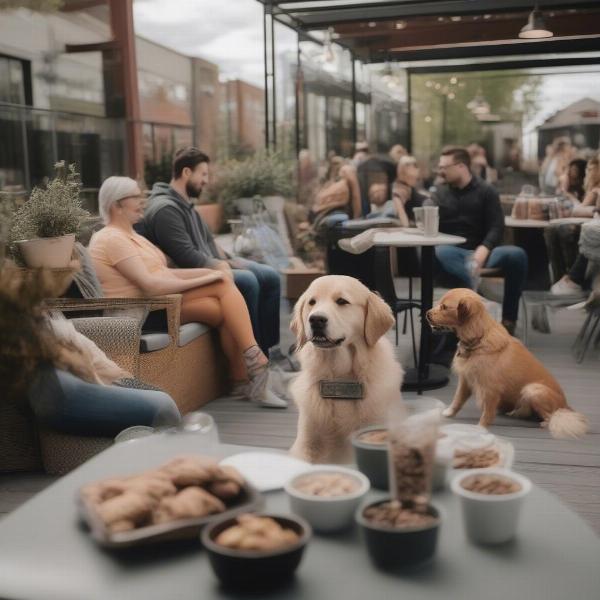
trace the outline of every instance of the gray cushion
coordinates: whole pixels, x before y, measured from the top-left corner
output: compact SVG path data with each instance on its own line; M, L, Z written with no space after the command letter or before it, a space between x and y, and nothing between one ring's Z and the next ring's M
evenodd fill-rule
M169 345L170 341L169 335L165 332L154 332L152 333L143 333L140 339L140 352L145 353L151 352L163 349ZM182 325L179 330L179 347L183 347L199 337L210 331L211 328L207 325L195 322Z
M141 335L140 340L140 352L145 353L156 351L166 348L170 344L171 338L167 333L146 333Z
M211 328L206 324L194 322L195 323L188 323L181 326L179 330L179 347L185 346L202 335L210 331Z

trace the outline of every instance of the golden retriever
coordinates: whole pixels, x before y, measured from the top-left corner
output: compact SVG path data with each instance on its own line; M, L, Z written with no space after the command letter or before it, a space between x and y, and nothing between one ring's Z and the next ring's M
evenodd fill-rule
M455 416L473 392L482 410L479 424L487 428L493 421L498 410L510 416L526 418L536 415L541 419L541 426L548 428L554 438L579 437L587 433L588 425L585 416L572 410L567 404L565 396L559 384L543 365L527 349L488 314L479 296L473 290L458 288L447 292L436 306L427 312L427 319L433 328L454 330L459 340L458 349L453 362L453 368L459 377L458 386L451 404L442 414L448 417Z
M348 462L351 458L350 435L359 428L384 421L391 403L401 401L400 390L403 374L402 366L394 358L392 344L383 336L395 322L391 310L381 298L352 277L331 275L317 278L299 299L295 306L291 327L296 336L301 371L289 388L299 410L299 417L297 437L290 451L294 456L313 463ZM342 380L360 382L363 387L363 399L322 398L320 381Z

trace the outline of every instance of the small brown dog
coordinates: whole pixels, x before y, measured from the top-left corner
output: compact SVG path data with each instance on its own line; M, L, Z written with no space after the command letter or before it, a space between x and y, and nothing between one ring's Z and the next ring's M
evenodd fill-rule
M438 304L427 313L428 321L434 329L449 329L456 332L459 339L458 349L453 362L453 368L459 376L458 386L451 405L443 412L444 416L451 417L456 415L473 392L482 410L479 424L486 427L492 423L498 410L510 416L527 418L535 414L542 419L541 426L548 428L554 438L580 437L588 431L587 417L572 410L567 404L565 396L558 382L527 349L488 314L480 297L473 290L458 288L450 291L444 295Z

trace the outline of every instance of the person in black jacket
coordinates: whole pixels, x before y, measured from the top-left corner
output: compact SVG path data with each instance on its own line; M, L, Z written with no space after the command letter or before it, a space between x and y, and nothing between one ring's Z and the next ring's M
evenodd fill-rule
M504 218L497 191L489 184L471 174L470 156L464 148L451 148L442 152L438 166L439 175L444 182L433 191L432 200L439 208L439 228L441 232L466 237L466 242L460 246L436 246L436 260L442 271L451 278L455 286L474 288L479 278L479 272L483 267L501 268L504 275L504 292L502 312L502 321L507 330L513 335L518 315L520 297L526 280L528 264L527 255L523 249L515 246L502 246Z
M270 266L237 257L230 258L216 243L208 227L194 207L191 199L199 197L204 186L208 184L209 168L209 156L194 147L188 147L176 152L173 162L173 171L171 183L154 183L142 225L138 231L164 252L178 268L196 268L203 267L221 270L235 281L247 304L252 322L254 334L263 353L268 356L271 349L278 348L280 332L280 309L281 285L278 273Z

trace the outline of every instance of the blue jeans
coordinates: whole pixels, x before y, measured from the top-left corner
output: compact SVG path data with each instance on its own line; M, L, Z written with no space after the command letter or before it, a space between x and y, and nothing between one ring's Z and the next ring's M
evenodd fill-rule
M269 266L252 261L236 257L235 262L243 264L244 269L233 269L234 280L236 285L245 299L249 312L255 337L262 351L268 356L269 348L279 344L280 332L280 312L281 282L280 277L276 270Z
M157 426L174 426L180 421L180 413L175 403L169 395L160 391L135 389L116 386L104 386L86 382L68 372L47 366L40 369L29 391L30 404L38 422L54 430L75 435L115 437L122 430L134 425Z
M515 322L518 316L519 302L526 280L528 268L528 256L522 248L514 246L498 246L492 250L484 267L489 268L501 268L504 275L504 291L502 313L504 319ZM472 284L471 278L467 268L466 261L473 254L473 250L452 246L436 246L435 251L437 267L451 277L455 286L471 288Z

